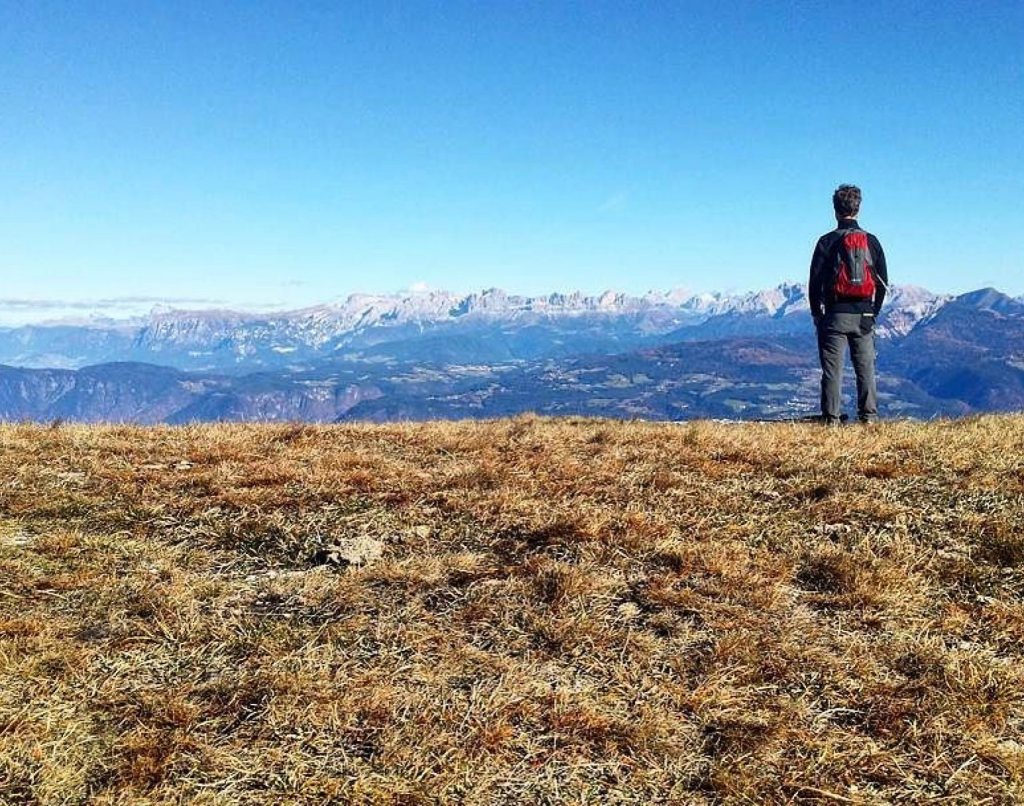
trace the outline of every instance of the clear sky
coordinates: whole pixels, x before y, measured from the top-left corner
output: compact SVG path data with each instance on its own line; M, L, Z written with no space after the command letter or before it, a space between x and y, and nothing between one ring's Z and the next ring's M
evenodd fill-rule
M177 304L296 305L337 298L354 291L385 292L423 285L463 292L494 286L521 293L649 289L742 290L805 277L811 246L832 225L830 195L836 183L855 182L865 190L861 223L883 239L894 280L952 292L992 285L1019 296L1024 288L1024 2L1008 2L539 2L504 0L465 2L125 2L81 3L0 0L0 321L28 312L100 305L110 312L165 299Z

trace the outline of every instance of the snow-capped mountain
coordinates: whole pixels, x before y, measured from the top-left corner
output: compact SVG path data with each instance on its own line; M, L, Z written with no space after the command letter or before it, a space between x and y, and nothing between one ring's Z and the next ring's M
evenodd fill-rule
M30 367L74 368L110 361L141 361L187 369L241 371L263 368L303 367L327 359L397 359L479 363L620 351L668 342L744 336L794 334L807 330L808 303L803 284L791 282L753 292L689 294L679 289L636 296L610 291L591 296L578 292L531 296L512 295L496 287L462 296L441 290L388 295L353 294L341 301L290 311L269 313L228 310L186 310L163 308L134 319L63 322L0 329L0 363ZM879 334L886 338L900 338L947 303L950 298L911 286L895 286L879 321Z
M895 286L891 289L881 315L878 330L879 334L884 337L897 337L906 336L919 323L933 315L953 298L952 295L939 295L917 286L907 285L905 286Z
M568 294L522 299L494 290L466 297L439 294L411 297L354 297L336 304L269 316L231 311L158 311L138 321L86 326L70 325L0 330L0 349L29 352L52 363L92 363L81 369L0 367L0 419L165 422L229 419L257 420L420 419L435 417L503 416L525 411L666 419L701 417L773 418L812 412L817 404L817 353L803 288L795 283L763 291L733 295L648 294L644 296ZM988 288L951 298L910 287L894 288L879 325L879 381L887 415L925 417L1024 408L1024 303Z

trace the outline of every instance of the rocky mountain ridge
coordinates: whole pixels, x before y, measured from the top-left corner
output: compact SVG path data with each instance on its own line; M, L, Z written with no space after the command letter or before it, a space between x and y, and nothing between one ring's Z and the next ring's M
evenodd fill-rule
M637 334L636 322L620 316L590 320L572 319L573 329L563 319L514 327L506 317L474 330L440 326L417 329L407 322L376 330L377 340L297 366L229 372L217 370L190 371L140 362L108 362L76 370L0 367L0 419L157 422L177 423L218 420L407 420L506 416L526 411L670 420L710 417L747 419L782 418L812 413L816 409L818 369L813 333L799 288L784 288L749 300L743 313L728 307L657 335ZM921 418L1024 409L1024 303L987 288L947 300L913 290L895 289L886 332L879 342L879 391L883 415ZM213 330L192 336L206 339Z
M389 295L354 294L340 302L275 313L216 310L159 309L147 316L117 321L54 323L0 328L0 363L24 367L73 369L105 362L148 362L190 370L241 372L257 369L307 368L324 359L423 360L427 343L457 361L461 349L471 361L523 360L637 348L658 343L745 335L793 333L807 328L808 303L803 284L788 282L759 292L688 294L679 289L636 296L610 291L590 296L577 292L532 297L513 295L496 288L466 295L437 291ZM902 337L953 298L911 286L894 286L879 323L881 337Z

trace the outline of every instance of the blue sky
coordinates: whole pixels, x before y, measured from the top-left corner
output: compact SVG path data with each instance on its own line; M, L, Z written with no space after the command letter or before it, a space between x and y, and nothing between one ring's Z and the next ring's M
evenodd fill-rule
M537 2L112 2L83 4L0 1L0 321L36 310L134 309L161 298L176 304L300 305L361 291L388 292L423 284L462 292L496 285L521 294L559 290L754 289L804 277L813 240L831 226L830 193L838 182L855 181L865 190L862 224L880 235L896 280L951 292L991 285L1024 294L1024 156L1024 3L1012 2L769 3Z

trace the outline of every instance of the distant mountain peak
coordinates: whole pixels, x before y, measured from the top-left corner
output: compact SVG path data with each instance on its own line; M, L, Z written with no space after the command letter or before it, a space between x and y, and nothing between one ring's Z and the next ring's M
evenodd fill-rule
M1024 303L1005 294L991 287L987 287L963 294L955 298L954 302L959 306L974 308L978 310L1010 315L1024 313Z

